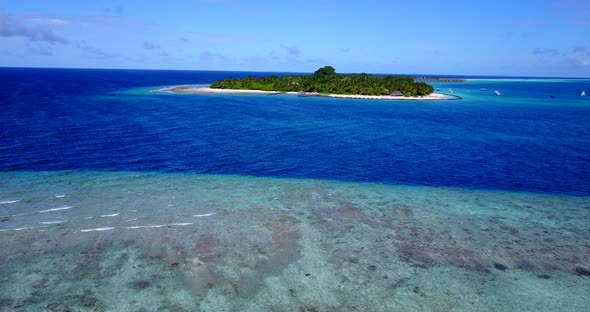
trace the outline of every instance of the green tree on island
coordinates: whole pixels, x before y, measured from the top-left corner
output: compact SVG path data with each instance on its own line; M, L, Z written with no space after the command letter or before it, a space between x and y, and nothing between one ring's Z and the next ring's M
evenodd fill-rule
M334 67L330 66L326 66L319 69L314 72L314 77L315 77L319 80L328 80L334 78L336 74L335 69Z
M398 91L407 96L421 96L428 95L434 92L434 88L423 82L415 82L413 78L399 76L371 75L363 73L359 74L337 74L333 66L325 66L315 71L313 75L274 76L274 75L263 77L249 77L241 79L235 79L229 78L219 81L214 82L210 88L249 90L257 90L287 92L316 92L322 94L342 94L365 95L390 95L395 92Z

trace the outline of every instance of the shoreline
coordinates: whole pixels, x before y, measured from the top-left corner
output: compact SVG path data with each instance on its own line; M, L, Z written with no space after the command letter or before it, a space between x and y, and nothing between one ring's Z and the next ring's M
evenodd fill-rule
M342 98L355 99L382 100L458 100L462 99L461 97L454 95L439 93L435 93L425 96L414 96L410 97L396 96L384 96L362 95L332 94L321 94L313 92L285 92L275 91L253 90L231 89L221 89L211 88L207 85L184 85L182 86L176 86L155 90L158 92L162 92L184 94L248 94L271 95L285 94L306 97L316 96L317 97Z

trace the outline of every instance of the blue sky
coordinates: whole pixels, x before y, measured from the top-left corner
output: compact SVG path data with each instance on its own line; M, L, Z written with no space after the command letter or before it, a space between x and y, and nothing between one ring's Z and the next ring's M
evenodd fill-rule
M272 1L204 0L152 1L0 0L0 66L222 70L311 72L324 65L332 65L340 72L451 74L590 77L590 0L485 0L357 1L313 0Z

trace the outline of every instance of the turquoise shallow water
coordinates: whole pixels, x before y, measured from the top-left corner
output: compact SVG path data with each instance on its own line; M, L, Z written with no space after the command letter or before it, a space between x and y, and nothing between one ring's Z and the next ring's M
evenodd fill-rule
M0 310L7 311L447 311L584 311L589 305L590 278L586 276L590 257L590 199L583 197L507 192L309 180L210 175L83 172L2 172L0 179Z

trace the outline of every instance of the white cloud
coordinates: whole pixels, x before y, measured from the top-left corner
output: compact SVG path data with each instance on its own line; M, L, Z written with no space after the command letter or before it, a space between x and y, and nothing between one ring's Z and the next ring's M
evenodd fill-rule
M160 49L160 45L158 44L146 41L143 44L143 48L146 50L158 50Z
M301 54L301 50L298 47L294 46L283 46L283 47L287 52L289 55L298 56Z
M53 32L52 24L41 24L7 15L0 15L0 36L5 37L10 37L14 36L19 37L24 37L32 41L43 41L51 43L60 43L64 44L68 42L65 38Z
M557 56L560 54L558 50L549 48L536 48L533 50L533 54L538 55L544 55Z
M84 52L101 59L106 59L118 57L121 56L118 54L105 51L100 48L91 45L84 41L76 41L75 43L76 47L83 51Z
M53 26L64 25L69 24L69 22L65 20L57 18L28 18L24 20L26 21L40 25L46 25Z

